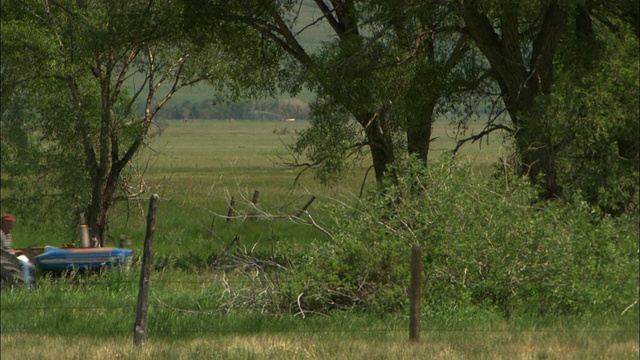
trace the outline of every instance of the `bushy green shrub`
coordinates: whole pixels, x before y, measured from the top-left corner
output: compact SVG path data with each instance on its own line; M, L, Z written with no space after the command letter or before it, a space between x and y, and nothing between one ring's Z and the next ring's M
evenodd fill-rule
M629 218L604 218L586 202L576 199L570 204L561 201L539 202L535 188L524 179L506 171L492 178L473 176L470 166L450 157L443 157L426 169L410 159L391 170L396 175L354 208L340 205L332 209L336 224L332 241L319 244L310 252L297 273L300 278L290 290L299 300L301 308L316 311L326 311L334 308L363 309L379 312L398 311L407 307L411 245L418 243L423 246L424 266L423 298L425 314L478 311L494 311L505 316L516 314L561 314L619 313L636 299L638 286L638 231Z

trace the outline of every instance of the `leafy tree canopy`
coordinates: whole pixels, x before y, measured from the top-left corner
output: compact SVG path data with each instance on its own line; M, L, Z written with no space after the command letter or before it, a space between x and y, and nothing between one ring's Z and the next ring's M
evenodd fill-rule
M157 113L178 90L206 80L231 97L268 89L261 81L267 67L257 68L249 61L256 58L234 48L225 48L223 42L210 42L204 46L190 42L182 27L182 9L175 2L135 1L111 1L79 1L37 2L3 1L2 12L2 131L3 176L8 178L11 191L7 197L3 196L3 206L30 213L29 218L38 218L38 211L51 212L58 208L68 220L77 212L85 212L93 233L100 241L107 228L107 214L115 201L139 195L147 190L142 182L137 183L131 176L141 173L144 167L136 167L134 157L152 135ZM268 64L267 57L261 57L261 64ZM239 33L233 39L243 39Z

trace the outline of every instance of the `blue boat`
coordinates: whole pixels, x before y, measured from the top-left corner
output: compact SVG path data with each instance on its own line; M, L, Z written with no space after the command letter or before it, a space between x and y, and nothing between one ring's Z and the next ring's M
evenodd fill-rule
M125 263L132 254L134 250L110 247L96 248L68 248L64 249L51 246L46 246L42 254L35 256L35 266L39 269L47 271L74 270L82 269L91 270L101 269L100 268L120 265Z

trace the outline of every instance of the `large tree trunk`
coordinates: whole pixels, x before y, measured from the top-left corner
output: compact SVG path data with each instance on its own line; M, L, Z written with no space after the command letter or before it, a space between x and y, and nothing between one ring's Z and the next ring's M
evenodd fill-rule
M558 181L556 162L555 147L550 138L548 131L543 126L536 126L532 120L526 124L519 126L517 131L514 137L517 151L521 162L520 172L528 177L533 183L538 184L542 187L541 197L548 199L556 198L562 195L562 189Z
M421 117L417 117L420 115L414 115L418 118L413 119L409 119L409 123L406 130L407 144L407 149L409 154L416 155L425 166L427 165L430 142L432 131L434 110L437 102L435 101L429 101L425 106Z
M103 181L94 182L93 186L91 202L90 202L87 213L87 218L91 236L97 240L96 246L103 247L108 225L107 215L114 200L115 191L119 174L115 176L112 173Z
M386 127L386 120L383 113L379 114L358 116L356 120L363 126L371 153L373 165L377 182L380 184L386 174L388 166L394 162L394 153L391 135Z
M418 124L414 126L409 126L406 132L407 140L407 149L409 154L416 155L425 166L427 165L429 147L429 143L431 135L432 128L431 127L431 122L423 124Z
M96 239L97 243L90 246L104 247L103 237L105 236L107 225L107 211L104 207L99 204L93 204L97 202L93 201L89 208L88 215L89 229L91 237Z
M522 163L522 170L535 184L543 181L544 197L559 197L561 189L558 185L554 150L543 117L536 116L535 101L537 96L549 93L553 80L553 59L566 23L567 14L557 0L551 0L541 10L542 18L530 51L523 50L518 14L512 4L504 3L499 4L500 19L500 29L498 33L485 13L481 12L475 1L461 2L462 14L469 31L481 52L486 56L494 72L494 76L503 93L503 99L516 130L515 137L516 150ZM531 55L527 62L522 55L527 53Z

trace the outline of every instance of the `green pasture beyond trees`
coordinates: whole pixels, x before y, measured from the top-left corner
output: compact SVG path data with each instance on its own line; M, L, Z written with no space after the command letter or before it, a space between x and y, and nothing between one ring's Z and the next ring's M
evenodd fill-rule
M372 173L367 174L366 158L348 177L327 186L320 184L311 171L304 171L295 184L296 176L304 169L288 166L293 160L285 147L294 143L298 133L309 127L309 121L284 122L280 121L222 121L214 120L178 121L164 120L160 123L163 130L136 161L135 168L145 169L146 193L136 200L121 204L109 215L113 218L108 241L108 245L117 245L120 233L131 236L139 250L144 236L147 199L153 193L157 193L161 200L158 216L158 236L175 240L169 241L157 241L156 248L162 255L177 255L217 250L233 238L236 226L247 230L247 222L233 221L228 226L222 216L226 216L231 196L236 197L239 213L246 212L255 190L260 191L259 208L273 215L293 214L314 195L319 199L310 208L311 213L321 203L335 201L353 204L364 187L369 190L374 184ZM53 222L34 219L25 214L13 227L18 246L45 244L59 245L76 240L77 236L72 225L77 219L57 219ZM508 152L509 144L497 135L488 142L468 143L460 152L472 160L476 171L486 174L491 173L490 164ZM433 157L453 150L458 139L481 129L481 125L473 126L464 134L444 120L434 127ZM284 220L268 222L268 228L291 228L305 235L290 243L291 246L324 236L316 230ZM264 230L262 224L248 223L249 228L256 227L257 239ZM214 239L202 242L202 249L193 238ZM176 248L172 241L186 242ZM280 233L279 238L289 238L286 234Z

